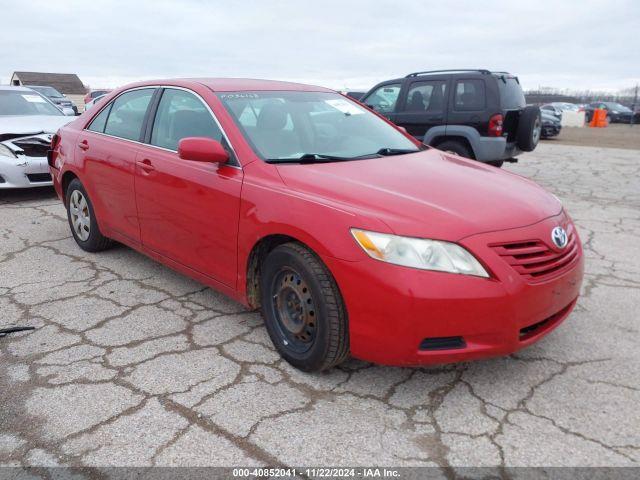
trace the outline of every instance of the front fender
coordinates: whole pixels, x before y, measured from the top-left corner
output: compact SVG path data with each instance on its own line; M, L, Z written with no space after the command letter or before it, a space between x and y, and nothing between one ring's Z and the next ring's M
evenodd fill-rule
M246 293L246 281L248 265L252 250L263 239L272 235L283 235L288 236L306 245L321 258L334 258L346 261L356 261L368 257L356 243L350 232L350 228L355 227L391 233L388 226L378 219L365 217L339 206L331 205L329 201L303 195L288 189L277 177L271 182L254 183L245 177L240 212L238 239L238 291L244 297Z

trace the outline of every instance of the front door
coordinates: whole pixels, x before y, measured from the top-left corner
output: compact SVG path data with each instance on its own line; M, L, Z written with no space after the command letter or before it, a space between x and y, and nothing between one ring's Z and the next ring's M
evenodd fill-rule
M229 164L221 165L180 159L177 154L178 142L184 137L208 137L225 143L222 131L203 100L190 91L174 88L165 88L162 93L151 129L148 146L142 147L137 155L135 185L142 241L145 247L170 259L210 277L226 285L234 287L237 271L237 237L242 179L243 173L232 158Z
M396 108L402 85L401 83L388 83L380 86L362 99L362 102L370 108L389 119L391 122L395 121L395 116Z

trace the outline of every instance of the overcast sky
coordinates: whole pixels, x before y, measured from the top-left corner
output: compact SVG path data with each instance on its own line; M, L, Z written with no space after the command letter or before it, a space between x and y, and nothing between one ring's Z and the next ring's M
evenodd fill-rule
M366 89L379 81L419 70L451 68L485 68L517 73L525 88L545 87L619 90L640 83L640 0L578 1L547 0L521 1L376 0L254 1L157 0L127 1L86 0L78 1L48 0L19 2L0 0L0 83L7 83L14 70L75 73L91 87L112 87L140 79L179 77L245 77L293 80L341 89Z

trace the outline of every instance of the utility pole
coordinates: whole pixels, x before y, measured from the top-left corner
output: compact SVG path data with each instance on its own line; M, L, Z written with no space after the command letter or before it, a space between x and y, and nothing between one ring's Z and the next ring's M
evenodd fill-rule
M631 120L630 124L632 125L634 124L635 114L638 113L640 114L640 109L638 103L638 89L639 87L637 83L635 87L634 100L633 107L631 116Z

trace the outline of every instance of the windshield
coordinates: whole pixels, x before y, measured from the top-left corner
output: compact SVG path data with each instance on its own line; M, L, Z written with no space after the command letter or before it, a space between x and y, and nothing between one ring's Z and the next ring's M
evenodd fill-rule
M500 75L496 79L500 93L501 107L506 110L519 109L525 107L526 103L523 91L516 77L511 77L504 75Z
M610 110L614 110L618 111L627 112L631 111L629 108L621 104L614 102L604 102Z
M37 92L24 90L0 90L0 116L7 116L14 115L18 116L27 115L50 115L61 116L63 113Z
M32 89L48 97L53 98L63 98L63 95L54 88L49 86L28 86L28 88Z
M338 94L329 92L281 91L268 92L249 92L220 93L219 97L258 155L268 161L333 161L417 152L421 150L404 135L383 120L359 105Z

